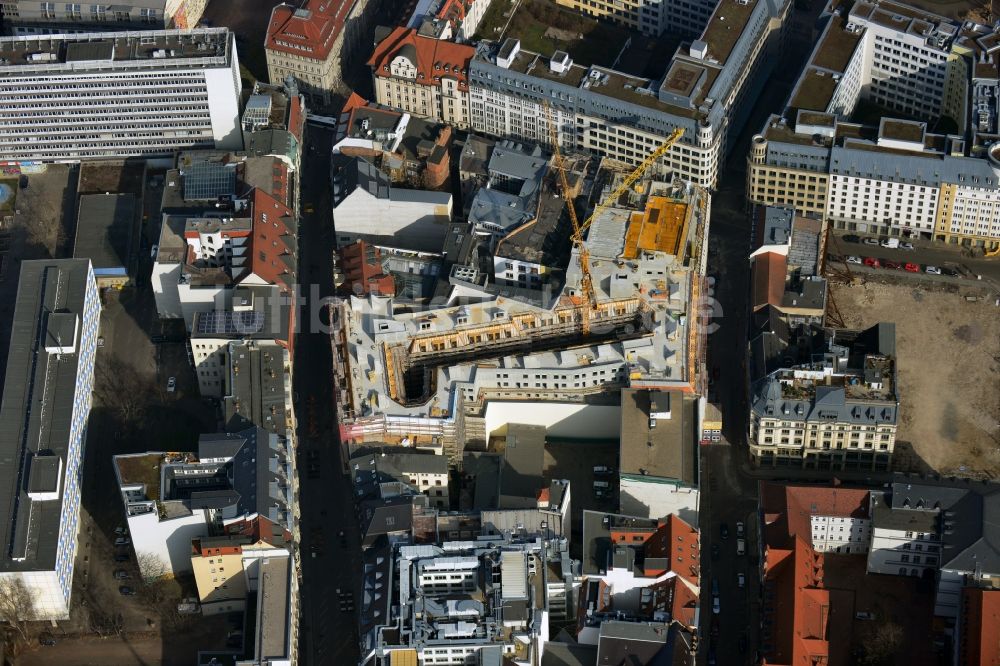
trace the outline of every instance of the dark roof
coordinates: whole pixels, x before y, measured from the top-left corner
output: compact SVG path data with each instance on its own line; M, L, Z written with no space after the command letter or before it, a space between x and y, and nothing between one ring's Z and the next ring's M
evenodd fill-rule
M597 646L554 642L550 642L545 644L545 651L542 658L542 666L595 666L597 657Z
M979 569L985 572L1000 572L1000 485L966 479L907 479L893 482L890 491L876 496L873 508L873 526L912 531L937 532L944 546L943 553L952 559L942 559L941 568L970 572Z
M90 259L96 276L100 277L102 272L118 268L123 274L129 268L129 250L131 246L132 230L135 220L135 197L131 194L91 194L80 196L79 208L74 246L74 257L80 259Z
M546 428L543 426L508 423L503 463L500 475L500 497L511 497L536 499L538 490L547 485L542 475L544 464L544 449Z
M242 436L228 433L215 433L211 434L200 434L198 444L198 456L200 460L222 458L230 459L236 455L246 442Z
M657 419L655 427L650 427L650 406L655 392L643 389L624 389L622 393L620 456L620 471L622 475L643 476L676 480L689 485L697 485L697 449L694 401L679 391L671 391L671 419Z
M667 625L658 623L631 622L611 620L602 623L598 645L597 666L618 666L624 664L631 666L669 666L671 662L672 641L668 641L670 634Z
M374 543L379 536L395 532L408 532L412 527L412 496L401 496L382 500L369 500L361 503L361 527L364 535L363 544L367 547Z
M95 332L83 330L85 300L89 289L97 290L89 274L90 261L84 259L61 259L22 262L13 318L0 418L0 522L4 527L0 571L52 570L56 565L62 500L32 501L27 492L31 488L43 489L51 486L54 458L62 460L62 471L77 463L68 459L78 377L82 369L80 351L92 353L96 343ZM76 353L46 353L47 314L56 311L70 312L80 318L81 332L74 341ZM92 293L93 307L98 308L96 293Z

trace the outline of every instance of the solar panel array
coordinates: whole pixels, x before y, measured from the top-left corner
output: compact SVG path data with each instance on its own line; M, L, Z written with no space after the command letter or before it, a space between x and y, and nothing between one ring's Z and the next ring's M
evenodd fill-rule
M196 322L196 330L198 334L207 335L213 334L220 335L246 335L259 333L263 330L265 321L264 312L256 311L216 311L199 313Z
M235 166L209 162L198 162L187 169L184 173L184 200L214 200L223 195L235 195L236 173Z

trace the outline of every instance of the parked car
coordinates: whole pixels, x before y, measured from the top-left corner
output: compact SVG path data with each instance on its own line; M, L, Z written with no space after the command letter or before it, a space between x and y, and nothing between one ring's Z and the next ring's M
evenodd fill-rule
M56 639L49 633L45 632L45 633L40 634L38 640L40 645L45 646L55 646L57 643Z
M860 243L861 241L860 236L853 234L848 234L841 237L845 242L852 243Z
M128 586L119 586L119 593L123 596L134 596L136 593L134 589Z
M885 259L881 260L882 267L888 269L897 270L901 268L902 264L899 262L894 261Z
M155 261L157 257L158 253L158 244L154 244L151 249L150 254L151 259Z
M866 257L863 261L864 265L873 268L877 268L881 266L879 259L872 257Z
M720 614L721 610L720 604L720 600L718 596L714 596L713 599L713 614Z
M130 538L126 536L122 536L115 539L114 544L117 547L123 547L127 546L131 543Z
M169 377L167 384L167 391L173 393L176 389L176 378L172 376L173 377Z
M737 555L741 556L745 555L746 549L745 539L737 539Z
M119 526L115 528L114 532L116 536L123 536L127 534L128 532L127 528L123 526Z
M908 262L904 264L903 269L908 272L915 273L919 273L920 269L919 265L912 263Z
M909 242L900 242L898 248L899 246L899 249L909 250L913 250L914 248L913 244Z
M115 579L120 580L126 580L131 578L130 574L124 569L116 569L113 575Z
M925 273L935 275L941 275L942 273L941 269L935 266L931 265L927 265L925 268Z
M877 246L879 243L878 239L871 237L866 237L863 239L863 243L867 245Z
M725 522L720 525L720 534L723 539L728 539L729 533L728 526Z
M737 579L738 587L741 588L745 588L746 578L744 573L738 573Z
M744 537L745 533L745 526L743 521L737 521L736 526L736 533L737 537Z
M874 613L865 611L856 612L855 617L859 620L874 620L875 618Z
M940 267L941 273L944 275L951 277L959 277L960 273L956 270L951 268L945 267Z
M847 256L846 262L852 264L857 264L859 265L863 263L862 259L858 256L854 255Z
M882 239L880 243L881 247L895 249L899 247L900 243L898 238L886 238Z

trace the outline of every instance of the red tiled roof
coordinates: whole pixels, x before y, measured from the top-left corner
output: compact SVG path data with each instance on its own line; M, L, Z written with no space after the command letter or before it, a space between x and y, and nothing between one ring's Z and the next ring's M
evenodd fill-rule
M406 56L415 60L414 64L418 73L418 82L427 85L440 85L441 77L457 79L460 88L467 89L468 81L468 65L475 52L472 46L421 36L413 28L398 27L377 45L368 63L376 76L390 77L389 65L402 49L406 49Z
M764 482L761 487L761 505L765 520L765 540L771 547L788 548L793 537L800 537L811 543L810 515L838 517L867 518L870 514L869 503L870 494L867 490L836 487L800 486Z
M354 3L348 0L308 0L300 11L288 3L277 5L272 11L264 48L297 56L319 60L326 59L343 28L347 16Z
M768 304L780 306L783 297L786 271L786 256L772 252L766 252L755 257L753 261L752 274L752 308L756 310Z
M670 514L658 527L656 531L648 534L642 546L646 565L645 576L658 576L668 571L672 571L696 587L700 585L700 549L699 532L674 514ZM658 559L665 560L665 568L652 569L649 565L649 559ZM632 543L632 533L628 533L625 543ZM612 539L617 541L615 532L612 532Z
M774 592L773 599L766 604L765 613L773 618L771 649L762 662L763 666L813 666L818 663L826 663L829 655L827 628L830 611L830 593L822 587L822 555L817 554L804 538L796 536L790 549L768 548L766 552L765 582Z
M992 590L976 588L963 588L961 595L959 638L959 653L958 666L977 666L981 664L1000 664L1000 590Z
M294 248L289 248L282 237L292 233L286 223L292 219L292 212L287 206L259 188L254 189L252 216L253 234L250 247L251 257L250 268L251 272L269 284L288 283L278 277L290 272L289 268L281 257L287 254L294 254Z

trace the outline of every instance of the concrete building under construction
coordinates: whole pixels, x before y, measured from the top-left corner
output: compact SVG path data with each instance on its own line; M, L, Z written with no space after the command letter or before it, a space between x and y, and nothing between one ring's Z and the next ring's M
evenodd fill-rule
M694 393L701 392L704 340L696 320L704 273L709 205L707 192L681 184L640 182L595 218L585 241L594 290L592 300L584 295L579 248L572 248L561 287L533 290L497 284L474 265L454 265L440 278L430 305L420 308L399 299L374 295L352 298L334 337L340 394L342 442L375 441L441 448L457 464L465 445L486 444L491 436L504 434L508 422L547 426L552 436L617 437L619 389L625 387L666 388ZM612 191L622 176L615 173L605 190Z

